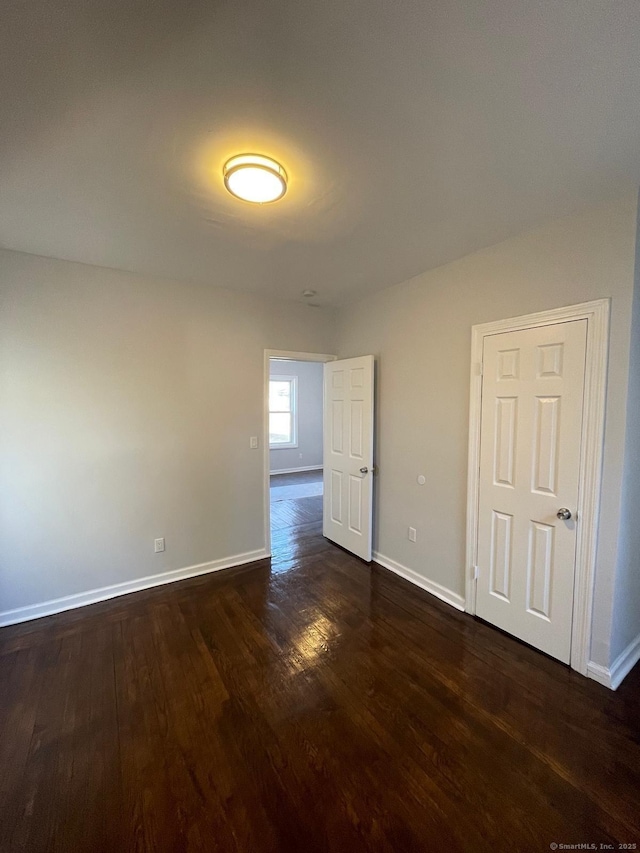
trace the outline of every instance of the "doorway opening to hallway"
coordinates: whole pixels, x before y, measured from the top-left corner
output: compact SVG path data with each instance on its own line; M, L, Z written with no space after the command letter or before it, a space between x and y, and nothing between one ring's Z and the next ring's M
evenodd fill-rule
M372 559L374 417L374 356L368 355L336 360L334 355L264 350L264 534L267 551L273 555L272 541L280 530L300 529L306 524L316 524L321 535L367 562Z
M269 496L272 542L276 533L305 525L322 523L323 501L323 362L278 358L269 358L268 417L269 421Z

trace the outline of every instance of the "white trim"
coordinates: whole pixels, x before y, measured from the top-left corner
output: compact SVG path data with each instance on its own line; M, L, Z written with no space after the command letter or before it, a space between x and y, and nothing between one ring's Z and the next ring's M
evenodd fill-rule
M332 354L294 351L270 350L265 350L268 359L292 361L318 362L323 363L337 360L337 356Z
M323 470L323 464L319 464L321 465L308 466L292 468L280 469L270 471L270 475L287 474L302 472L306 472L319 470Z
M269 444L269 395L270 359L278 359L296 361L319 362L323 363L336 360L336 356L331 354L264 349L263 366L263 509L265 550L270 554L271 550L270 507L270 454L271 450Z
M32 620L106 600L131 593L221 570L239 566L256 561L267 559L270 555L264 548L225 558L115 584L7 611L0 613L0 627Z
M588 324L585 364L585 381L581 443L580 480L577 516L581 521L577 529L576 561L571 656L571 667L584 675L588 674L596 554L604 435L610 303L609 298L484 324L472 327L469 448L467 506L466 559L466 586L467 612L474 614L476 607L476 586L474 575L477 553L480 433L483 345L485 336L563 322L586 319Z
M604 667L591 661L588 663L588 676L613 690L616 690L636 664L640 661L640 633L620 654L609 668Z
M610 669L599 664L589 661L587 667L587 676L596 681L607 688L612 689Z
M372 554L374 562L387 569L431 594L460 611L465 611L465 601L463 597L443 586L420 575L415 571L376 551Z
M620 654L613 663L610 668L611 682L612 689L616 690L622 682L640 659L640 633Z

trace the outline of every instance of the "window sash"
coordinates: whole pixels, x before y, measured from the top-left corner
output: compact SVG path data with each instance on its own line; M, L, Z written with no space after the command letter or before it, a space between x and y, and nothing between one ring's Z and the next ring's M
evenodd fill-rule
M269 379L269 444L271 449L281 449L297 447L297 376L274 376ZM277 393L277 384L281 385L288 384L288 393ZM284 420L286 415L286 429Z

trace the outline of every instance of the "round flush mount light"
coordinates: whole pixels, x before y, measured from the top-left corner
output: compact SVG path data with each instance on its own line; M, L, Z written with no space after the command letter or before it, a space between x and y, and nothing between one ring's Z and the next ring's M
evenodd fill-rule
M287 175L283 167L273 159L261 155L251 154L242 154L230 158L225 164L223 170L224 182L227 189L231 194L240 199L251 203L262 204L271 203L283 197L287 189Z
M302 296L306 298L312 298L317 295L317 291L312 289L306 289L302 291Z

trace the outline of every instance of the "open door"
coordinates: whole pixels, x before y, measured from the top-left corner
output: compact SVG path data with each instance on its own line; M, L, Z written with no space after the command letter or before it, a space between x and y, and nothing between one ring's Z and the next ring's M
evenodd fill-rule
M324 370L324 492L323 535L367 562L371 561L372 547L373 447L374 357L370 355L325 363Z

